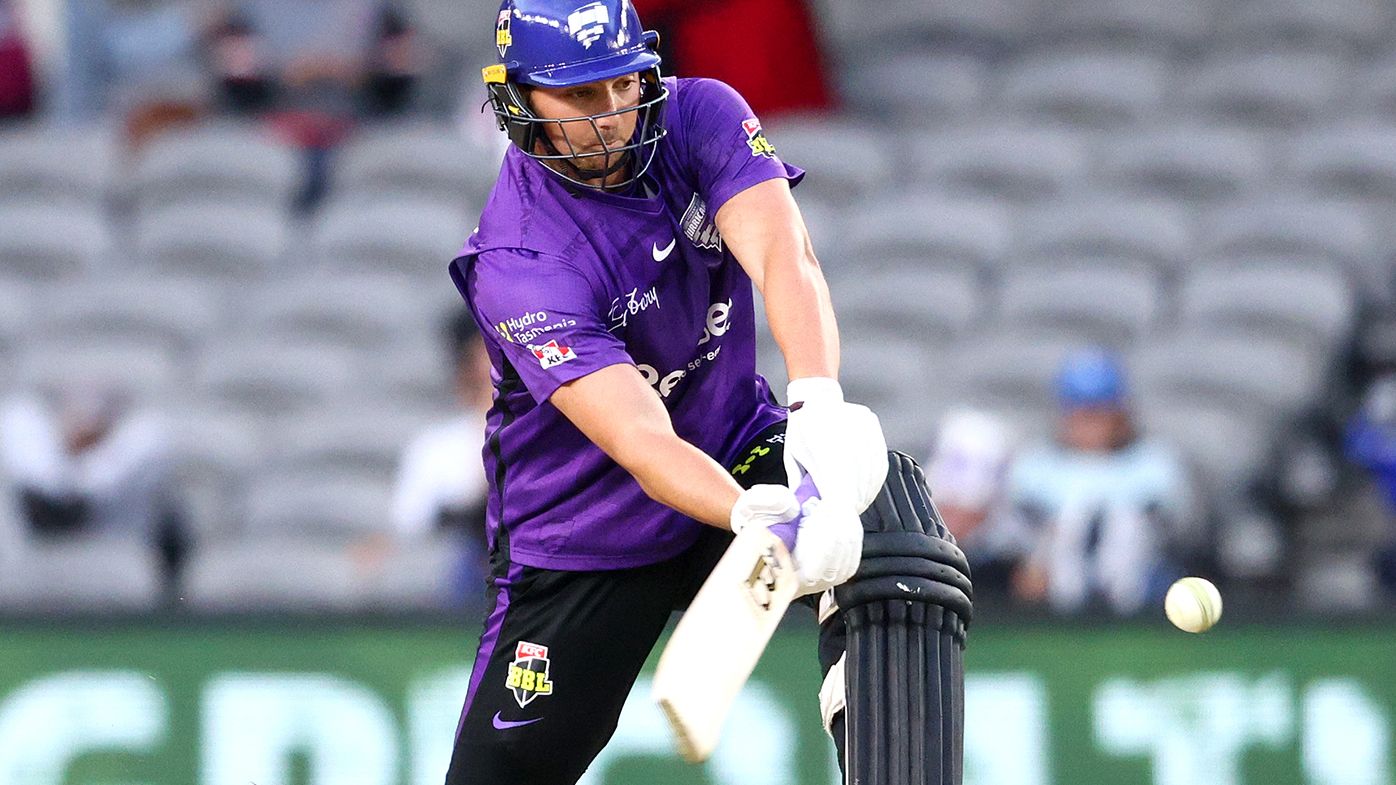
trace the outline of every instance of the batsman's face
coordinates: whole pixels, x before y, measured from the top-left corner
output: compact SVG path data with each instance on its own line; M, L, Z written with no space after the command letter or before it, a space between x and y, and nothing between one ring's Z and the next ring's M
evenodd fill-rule
M597 153L625 145L632 137L636 127L638 114L634 109L640 104L641 82L637 73L616 78L561 88L534 87L530 95L533 110L540 118L555 119L584 118L561 123L548 123L545 127L549 139L558 151L565 154ZM602 168L602 158L596 157L583 165L588 168ZM608 115L589 120L586 116Z

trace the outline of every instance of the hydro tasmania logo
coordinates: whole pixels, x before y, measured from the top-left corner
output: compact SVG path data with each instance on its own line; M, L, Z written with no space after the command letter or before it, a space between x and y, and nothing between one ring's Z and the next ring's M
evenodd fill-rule
M548 656L548 647L528 642L521 641L517 644L515 659L509 667L506 685L511 691L516 701L521 708L526 706L536 698L552 694L554 685L550 678L550 660Z

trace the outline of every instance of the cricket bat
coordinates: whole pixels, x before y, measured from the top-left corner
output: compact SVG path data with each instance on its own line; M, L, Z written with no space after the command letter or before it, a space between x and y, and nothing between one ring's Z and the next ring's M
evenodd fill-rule
M799 583L791 556L779 537L762 527L752 525L734 539L684 613L661 655L653 683L653 696L668 719L679 754L690 763L701 763L713 753L732 704L754 668L797 591Z

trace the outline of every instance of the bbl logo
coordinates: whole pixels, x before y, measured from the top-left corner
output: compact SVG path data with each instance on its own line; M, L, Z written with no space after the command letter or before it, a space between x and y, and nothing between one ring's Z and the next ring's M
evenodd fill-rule
M747 136L747 143L751 150L753 157L761 156L772 157L776 156L776 149L764 135L763 127L757 118L750 118L742 122L743 129Z
M509 667L506 685L511 691L517 703L522 708L538 697L553 694L553 682L549 679L550 663L548 656L548 647L522 641L517 644L515 660Z
M496 43L501 58L504 57L508 48L512 43L512 38L510 29L511 15L511 9L500 10L500 12L497 23L496 34Z

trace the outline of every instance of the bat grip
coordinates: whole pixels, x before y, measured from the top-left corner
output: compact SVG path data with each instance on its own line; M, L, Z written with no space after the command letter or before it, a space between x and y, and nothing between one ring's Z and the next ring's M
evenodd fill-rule
M802 516L798 514L793 520L783 523L771 525L768 529L779 537L789 551L794 552L795 545ZM802 507L807 500L820 497L811 475L805 474L795 493L797 500Z

